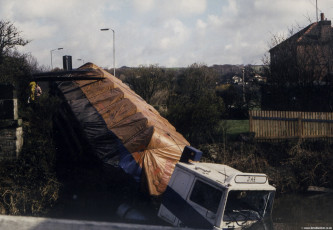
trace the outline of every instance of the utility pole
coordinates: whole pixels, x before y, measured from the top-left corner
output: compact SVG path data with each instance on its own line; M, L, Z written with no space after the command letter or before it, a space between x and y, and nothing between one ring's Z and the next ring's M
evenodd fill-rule
M317 0L316 1L316 15L317 23L319 19L318 18L318 9Z
M99 30L104 31L106 31L111 30L113 33L113 69L114 69L113 73L114 73L113 75L115 76L115 57L116 59L115 54L115 30L110 28L103 28Z
M58 48L50 50L51 62L51 71L53 68L53 63L52 56L52 52L57 50L61 50L64 48Z
M244 76L245 72L245 68L243 68L242 71L242 84L243 82L242 87L243 101L244 105L246 101L245 100L245 77Z

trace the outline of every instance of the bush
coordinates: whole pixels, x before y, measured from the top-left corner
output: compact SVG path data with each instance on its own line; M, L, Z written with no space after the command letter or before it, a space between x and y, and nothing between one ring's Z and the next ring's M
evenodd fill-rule
M37 103L24 109L23 117L24 143L19 159L13 160L4 160L0 161L0 193L3 199L0 199L0 210L2 214L23 215L41 215L47 213L48 209L54 205L58 198L59 191L61 184L58 182L55 171L56 151L53 140L52 131L52 115L57 106L58 100L43 95Z
M292 192L301 192L306 190L310 186L321 186L331 188L333 187L333 157L331 153L333 150L333 145L325 142L318 141L314 142L304 141L288 141L280 143L256 143L232 142L224 147L223 144L206 144L198 146L204 153L203 161L219 163L225 164L244 172L251 172L264 173L269 176L270 183L275 185L279 193Z

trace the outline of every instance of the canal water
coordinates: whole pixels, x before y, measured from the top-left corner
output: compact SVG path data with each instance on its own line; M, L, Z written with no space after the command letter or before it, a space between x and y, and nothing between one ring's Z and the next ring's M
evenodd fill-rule
M157 214L160 201L135 192L135 188L132 192L128 190L120 190L111 187L112 191L119 190L115 193L111 193L95 188L90 188L85 191L81 190L66 197L57 205L51 211L51 217L62 218L88 220L99 221L132 223L158 225L169 225L157 217ZM272 219L251 227L250 229L258 230L265 229L263 230L316 229L333 229L333 194L290 194L288 195L281 195L276 198L274 204Z
M132 223L156 225L169 225L157 217L158 208L161 200L150 197L137 191L143 190L135 183L130 183L130 178L119 178L116 182L117 175L113 178L105 176L105 172L92 161L85 161L78 164L65 159L60 165L58 177L63 184L57 204L48 211L47 217L67 219L73 219L99 221ZM267 230L312 229L329 229L333 230L333 194L307 194L277 194L273 206L273 211L271 220L251 227L251 229L259 230L263 229Z
M333 229L333 194L292 194L288 195L283 195L275 199L273 211L272 218L274 229Z

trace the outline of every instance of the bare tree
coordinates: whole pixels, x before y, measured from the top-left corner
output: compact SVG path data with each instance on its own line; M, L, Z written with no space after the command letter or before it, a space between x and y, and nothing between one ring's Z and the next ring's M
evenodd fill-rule
M138 68L132 69L126 73L126 79L123 80L129 84L131 88L145 100L149 103L153 103L153 98L155 95L166 87L165 83L166 79L166 71L162 68L157 65L142 66Z
M10 50L14 48L16 46L23 46L29 43L29 40L26 40L21 37L21 33L10 21L6 21L0 20L0 65L3 61L3 57L9 54Z

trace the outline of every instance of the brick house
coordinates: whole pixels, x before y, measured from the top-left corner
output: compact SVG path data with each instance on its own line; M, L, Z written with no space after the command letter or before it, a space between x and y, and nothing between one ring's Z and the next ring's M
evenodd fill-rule
M277 82L279 81L285 83L306 85L315 83L322 84L332 81L333 63L333 29L331 25L331 21L324 18L324 14L322 12L320 21L311 24L306 27L282 42L271 49L270 48L271 72L271 80Z

